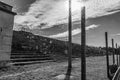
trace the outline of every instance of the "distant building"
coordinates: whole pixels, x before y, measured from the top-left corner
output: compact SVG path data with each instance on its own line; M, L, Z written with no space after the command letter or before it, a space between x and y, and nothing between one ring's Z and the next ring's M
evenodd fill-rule
M17 13L12 12L12 6L9 5L2 2L0 2L0 68L3 61L4 62L5 62L10 60L11 48L12 37L13 33L13 29L14 17L16 14Z

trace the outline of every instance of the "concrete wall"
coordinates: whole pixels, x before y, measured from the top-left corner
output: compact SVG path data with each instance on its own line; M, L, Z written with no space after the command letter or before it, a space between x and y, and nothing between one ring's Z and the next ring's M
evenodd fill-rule
M12 32L13 29L14 15L10 13L8 13L4 11L0 10L0 61L5 61L10 60L11 48L12 38L13 30Z

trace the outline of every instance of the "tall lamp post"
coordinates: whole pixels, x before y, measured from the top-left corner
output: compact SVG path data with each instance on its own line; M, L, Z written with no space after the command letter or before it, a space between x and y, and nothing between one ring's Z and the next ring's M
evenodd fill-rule
M68 23L69 29L68 27L69 33L68 31L69 35L69 44L68 42L69 50L68 48L69 55L69 59L68 62L69 60L68 65L71 69L72 67L72 58L71 60L72 54L72 18L71 14L72 16L71 5L71 0L69 0L69 18Z
M70 80L70 78L72 67L72 15L71 17L72 12L71 7L71 2L73 1L69 0L69 10L68 23L68 67L65 80Z
M86 56L85 58L86 52L86 32L85 28L86 24L85 17L85 7L84 5L81 9L81 80L86 80Z
M113 57L113 66L115 63L115 56L114 53L115 55L114 44L114 39L112 39L112 45Z

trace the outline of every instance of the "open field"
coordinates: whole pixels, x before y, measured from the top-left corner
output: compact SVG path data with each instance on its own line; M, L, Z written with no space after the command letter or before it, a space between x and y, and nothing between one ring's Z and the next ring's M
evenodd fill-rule
M1 77L0 75L0 80L58 80L54 78L57 76L63 74L65 74L67 69L67 62L48 62L50 63L37 64L29 65L14 67L12 67L6 70L1 70L0 73ZM108 80L106 73L106 58L105 56L101 56L99 57L87 57L87 80ZM71 80L81 80L81 61L80 59L76 59L72 61L74 62L73 63L72 76L74 76L74 79Z

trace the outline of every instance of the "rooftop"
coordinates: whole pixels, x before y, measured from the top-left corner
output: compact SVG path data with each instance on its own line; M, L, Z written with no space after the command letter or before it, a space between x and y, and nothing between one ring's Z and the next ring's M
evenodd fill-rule
M0 8L6 9L10 11L12 11L12 6L9 5L0 1Z
M13 7L7 4L0 1L0 10L4 11L8 13L11 13L15 15L17 13L12 12L12 9Z

